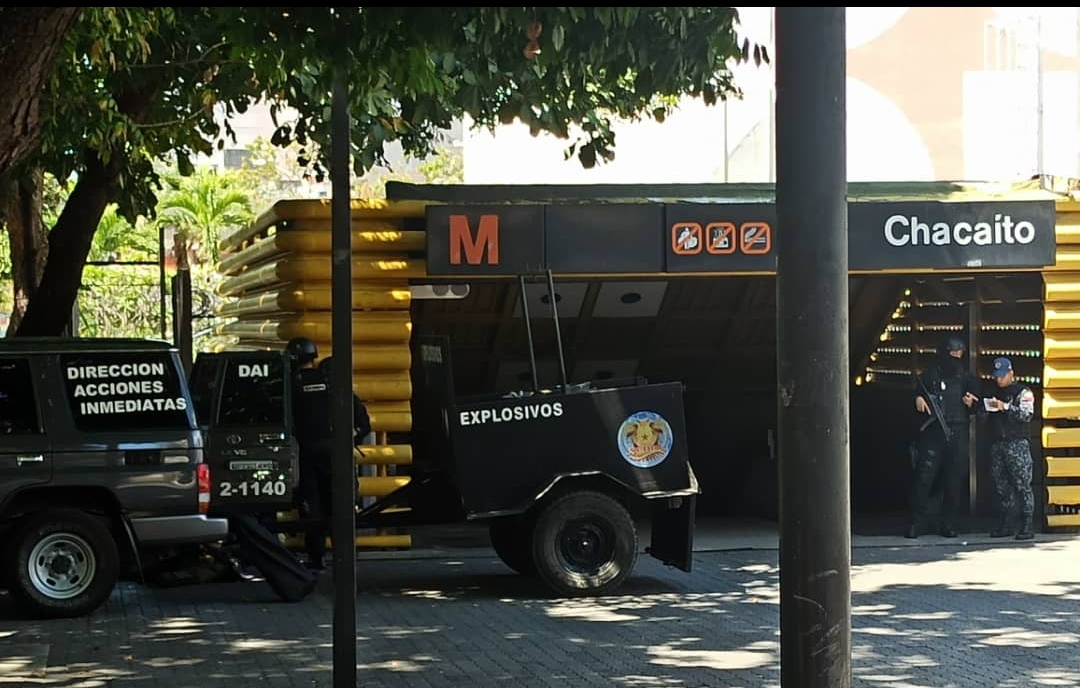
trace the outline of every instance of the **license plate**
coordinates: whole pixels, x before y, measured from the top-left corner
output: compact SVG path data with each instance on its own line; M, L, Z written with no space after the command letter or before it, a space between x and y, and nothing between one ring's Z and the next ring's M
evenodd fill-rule
M230 461L228 465L229 470L236 471L273 471L277 467L275 461L265 460L242 460L240 461Z
M287 496L289 491L287 482L283 480L240 480L238 481L221 481L218 485L217 496L224 499L235 498L281 498Z

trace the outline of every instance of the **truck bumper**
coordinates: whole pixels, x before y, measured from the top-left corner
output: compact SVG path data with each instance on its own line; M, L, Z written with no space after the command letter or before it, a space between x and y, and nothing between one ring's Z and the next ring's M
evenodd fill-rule
M223 539L228 533L228 520L221 518L210 518L200 514L192 515L131 519L132 528L140 545L167 545L208 543Z

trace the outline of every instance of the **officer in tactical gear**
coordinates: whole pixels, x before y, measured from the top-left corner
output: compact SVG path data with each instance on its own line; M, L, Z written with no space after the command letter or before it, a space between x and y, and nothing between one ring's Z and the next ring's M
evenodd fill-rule
M991 439L990 453L992 477L998 499L1001 521L989 536L998 538L1014 536L1018 540L1028 540L1034 537L1032 522L1034 507L1034 497L1032 487L1033 462L1028 439L1029 425L1034 415L1034 394L1030 388L1016 381L1011 362L1008 358L1001 357L994 360L993 374L998 388L993 397L987 398L984 405Z
M329 387L326 377L316 365L318 350L316 344L308 338L298 337L287 342L286 351L294 365L293 396L293 411L295 431L299 447L299 484L296 492L297 506L301 518L314 521L305 531L306 566L314 570L323 570L328 530L327 522L331 515L331 474L332 438Z
M366 405L354 391L353 398L353 413L354 445L359 446L372 431L369 414ZM319 362L318 366L327 380L331 380L332 362L333 356L328 356Z
M917 376L915 382L915 408L921 419L915 445L914 478L911 493L911 520L904 537L916 539L923 530L935 485L942 482L942 496L940 518L940 535L950 538L956 537L955 519L965 496L964 477L969 455L969 436L970 418L976 412L975 403L978 399L978 381L966 367L964 357L966 346L961 337L949 336L938 350L934 364Z

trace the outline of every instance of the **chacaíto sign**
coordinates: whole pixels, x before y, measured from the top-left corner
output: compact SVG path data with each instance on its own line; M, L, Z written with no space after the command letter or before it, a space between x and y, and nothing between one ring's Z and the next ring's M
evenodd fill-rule
M426 211L428 273L434 276L508 276L551 271L555 274L767 273L776 271L775 243L780 240L774 203L680 203L523 204L519 205L432 205ZM1025 201L961 201L849 202L849 266L852 271L906 270L1035 269L1055 264L1055 204L1049 200Z

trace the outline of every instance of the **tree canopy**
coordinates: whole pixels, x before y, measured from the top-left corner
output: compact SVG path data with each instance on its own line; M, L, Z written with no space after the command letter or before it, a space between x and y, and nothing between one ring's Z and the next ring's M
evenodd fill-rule
M664 118L682 96L699 97L709 104L738 93L730 68L734 61L769 58L739 35L735 8L296 7L156 8L1 8L0 26L48 25L29 40L16 30L0 48L0 61L22 86L0 102L0 181L8 233L26 235L35 218L28 215L41 172L76 182L61 214L47 234L48 254L38 283L20 284L31 296L17 334L57 334L66 324L95 231L107 207L114 204L128 221L152 214L161 185L154 162L172 159L182 173L190 173L197 158L223 146L231 133L228 118L260 100L270 103L275 120L274 145L299 145L302 161L321 176L330 147L330 95L335 78L346 81L352 122L351 153L357 174L384 163L384 145L397 141L407 154L424 158L434 151L441 132L466 114L481 128L520 120L532 130L567 138L568 149L587 167L614 156L614 119ZM35 142L28 152L5 122L17 121L21 106L34 102L34 78L41 85ZM13 254L27 243L12 240ZM568 140L576 123L580 138ZM57 39L43 47L42 35Z

